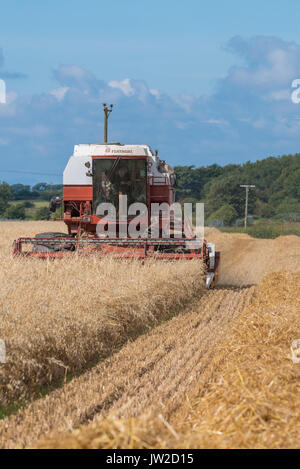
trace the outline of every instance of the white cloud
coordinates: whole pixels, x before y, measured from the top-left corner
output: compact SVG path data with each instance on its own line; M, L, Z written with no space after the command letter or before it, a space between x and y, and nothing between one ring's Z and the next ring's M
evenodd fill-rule
M115 88L119 89L127 96L133 96L135 93L135 91L131 85L131 81L130 78L125 78L124 80L120 81L113 80L109 82L108 81L108 86L112 87L110 88Z
M229 125L229 122L226 121L222 119L217 119L211 118L203 122L209 123L207 124L220 125L225 126Z
M258 87L274 87L274 85L286 84L287 80L291 80L299 74L300 62L300 45L293 42L285 42L279 38L275 38L262 36L257 36L247 40L240 37L236 37L230 40L228 49L235 54L241 55L248 65L241 67L232 67L228 77L232 82L243 86Z
M51 91L50 90L50 94L54 96L59 102L64 100L65 95L69 89L69 87L61 87L56 89L55 89Z
M86 94L93 94L98 91L106 85L103 81L97 79L93 74L86 70L78 66L74 65L61 65L58 69L54 70L53 74L62 87L67 87L82 91Z
M150 91L150 93L158 99L161 97L161 94L159 90L152 88L148 91Z
M189 94L185 94L183 93L178 96L176 96L173 98L178 105L188 113L191 112L192 107L194 104L196 100L195 96Z
M275 38L257 37L248 39L234 38L229 43L229 51L244 58L244 65L230 68L226 77L221 79L213 95L197 97L189 94L172 96L153 88L143 81L130 78L105 82L86 70L75 65L63 65L53 72L58 86L46 93L29 96L19 96L12 92L8 94L8 104L0 107L0 118L1 140L0 158L5 156L8 162L24 168L24 153L26 156L26 167L38 170L54 168L57 173L62 172L74 144L100 141L102 134L103 118L101 108L101 102L113 103L115 107L109 121L109 136L111 140L132 143L148 143L154 148L159 148L161 156L174 164L203 164L239 162L275 154L299 152L300 144L299 119L300 105L293 104L290 98L292 81L300 75L300 45Z

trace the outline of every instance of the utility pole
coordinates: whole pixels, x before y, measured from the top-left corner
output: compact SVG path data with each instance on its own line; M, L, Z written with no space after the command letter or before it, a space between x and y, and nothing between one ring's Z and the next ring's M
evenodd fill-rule
M241 185L239 186L246 189L246 193L245 210L245 214L244 225L245 229L247 229L247 225L248 211L248 204L249 190L250 188L254 188L257 186L253 185Z
M107 143L108 123L108 118L113 109L113 104L111 104L109 108L106 104L107 103L103 103L104 117L104 143Z

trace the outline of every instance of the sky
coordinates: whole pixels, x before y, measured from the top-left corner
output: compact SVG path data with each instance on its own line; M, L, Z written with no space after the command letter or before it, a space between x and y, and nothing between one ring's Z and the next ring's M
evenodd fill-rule
M296 0L253 0L247 3L236 0L188 0L184 2L177 0L125 0L50 0L0 0L0 79L6 84L6 100L2 102L0 85L0 182L32 184L41 181L59 183L64 168L75 144L103 141L103 121L102 102L113 103L115 107L109 121L109 136L111 141L148 144L172 165L203 165L241 163L280 154L300 152L300 103L292 102L292 82L300 77L300 2Z

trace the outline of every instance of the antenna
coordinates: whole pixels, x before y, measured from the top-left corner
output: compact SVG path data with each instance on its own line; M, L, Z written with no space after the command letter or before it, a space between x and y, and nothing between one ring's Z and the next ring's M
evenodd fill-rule
M104 143L107 143L108 122L108 118L113 109L113 104L112 104L108 107L106 103L103 103L104 117Z

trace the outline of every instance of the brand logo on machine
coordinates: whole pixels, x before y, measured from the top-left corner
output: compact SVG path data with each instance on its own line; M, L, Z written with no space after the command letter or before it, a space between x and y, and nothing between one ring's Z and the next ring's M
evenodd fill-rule
M6 85L4 80L0 79L0 104L6 104Z
M118 149L119 148L111 149L110 147L106 147L105 149L105 153L120 154L133 154L134 152L133 150L128 148Z
M133 154L133 151L129 149L115 149L111 151L115 154Z

